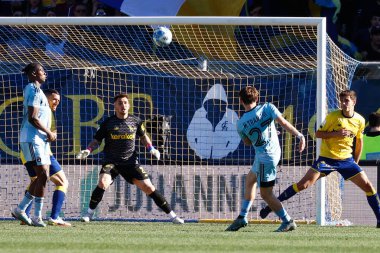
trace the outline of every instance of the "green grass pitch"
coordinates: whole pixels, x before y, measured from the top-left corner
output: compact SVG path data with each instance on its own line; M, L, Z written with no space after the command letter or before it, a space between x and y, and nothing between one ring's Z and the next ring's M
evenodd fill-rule
M107 252L111 253L128 252L212 252L268 252L295 253L316 252L320 253L337 252L351 252L355 253L374 252L380 252L380 229L367 226L337 227L321 227L314 225L299 225L297 230L286 233L277 233L271 232L277 228L279 224L251 224L237 232L225 232L226 224L190 223L183 225L176 225L169 223L147 222L94 222L86 224L78 222L73 222L73 227L67 228L49 226L45 228L39 228L19 225L18 221L0 221L0 253L25 253L29 252L58 253L64 252L71 253L87 253Z

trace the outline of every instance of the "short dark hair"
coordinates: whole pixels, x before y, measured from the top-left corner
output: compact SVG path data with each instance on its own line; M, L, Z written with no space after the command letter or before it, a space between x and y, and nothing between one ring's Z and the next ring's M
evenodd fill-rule
M370 114L368 119L368 123L370 127L375 127L380 126L380 113L378 112L374 112Z
M39 66L40 66L42 65L36 62L32 62L34 63L30 63L22 69L22 72L26 74L27 75L28 75L32 72L36 70Z
M128 95L125 93L120 93L122 94L118 94L118 95L114 97L114 103L116 103L118 99L123 98L127 98L128 100Z
M57 90L53 89L47 89L43 91L46 96L51 96L49 95L55 94L60 95L60 94Z
M247 86L243 88L242 88L239 93L239 96L243 103L248 105L249 104L254 103L252 102L257 102L259 97L259 93L257 89L253 86Z
M351 97L351 99L356 100L357 98L356 92L353 90L345 90L341 92L340 91L339 97L340 99L344 97L348 97L347 96Z

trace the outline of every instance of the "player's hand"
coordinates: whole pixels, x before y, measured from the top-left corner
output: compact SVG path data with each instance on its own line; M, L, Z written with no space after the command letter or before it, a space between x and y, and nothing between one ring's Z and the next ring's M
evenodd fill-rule
M157 149L153 148L150 150L150 152L151 154L156 157L157 160L160 160L160 153Z
M351 131L344 129L342 129L338 131L339 137L352 137L352 139L354 135L353 134Z
M299 138L299 151L300 153L303 152L304 148L305 150L306 145L306 141L304 136L303 136Z
M47 140L50 142L55 141L57 138L57 132L55 131L51 131L47 132Z
M81 150L76 156L77 159L81 159L81 160L86 158L90 155L91 151L87 149L83 150Z

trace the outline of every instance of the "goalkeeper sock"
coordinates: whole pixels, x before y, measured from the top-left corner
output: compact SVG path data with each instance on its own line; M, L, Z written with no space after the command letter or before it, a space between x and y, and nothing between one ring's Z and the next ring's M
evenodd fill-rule
M278 200L279 198L280 202L282 202L286 200L287 200L292 197L299 192L298 188L296 183L294 183L294 184L290 186L284 191L279 195Z
M283 222L289 222L291 219L289 215L285 209L283 208L276 212L276 213L280 218Z
M247 217L249 211L252 205L252 201L248 200L245 200L244 198L242 205L241 211L239 217L239 218L246 217Z
M35 197L33 196L28 192L26 192L23 198L18 207L21 211L25 211L27 208L32 202Z
M369 196L367 192L367 200L370 206L375 214L378 224L380 221L380 204L379 197L377 193L371 193L369 194L374 194Z
M89 208L93 210L96 209L96 208L101 201L103 197L105 190L97 186L92 193L91 198L89 205Z
M151 197L154 201L156 205L160 208L167 214L168 214L172 211L168 203L164 197L156 190L150 194L149 197Z

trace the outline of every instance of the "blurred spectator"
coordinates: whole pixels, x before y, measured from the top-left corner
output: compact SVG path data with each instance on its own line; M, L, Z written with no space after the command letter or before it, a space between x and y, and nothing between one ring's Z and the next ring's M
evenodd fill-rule
M340 49L345 53L351 57L357 60L363 60L363 56L362 55L359 51L355 44L350 41L344 37L339 35L338 34L338 39L337 44Z
M380 61L380 26L379 26L371 29L370 38L370 43L369 45L362 53L364 60L369 61Z
M55 9L50 7L51 8L44 8L44 12L45 16L49 17L53 17L57 16Z
M356 1L356 13L354 16L356 27L354 28L354 32L363 28L369 27L368 26L368 24L371 18L371 15L375 12L379 12L380 10L380 0L365 0L363 1Z
M43 16L43 8L41 0L28 0L27 6L27 10L26 15L29 16Z
M340 13L341 5L340 0L313 0L314 3L310 3L310 8L312 16L317 17L326 17L326 20L327 32L331 39L336 43L338 42L338 30L337 26L338 14Z
M370 25L369 27L363 28L359 30L358 31L355 35L353 41L355 43L359 50L361 52L368 48L370 43L370 39L371 35L370 34L372 29L380 26L380 10L376 11L371 14Z
M45 9L49 9L53 8L56 15L57 16L67 16L68 14L68 5L66 0L42 0L42 4L44 8Z
M115 9L109 7L101 2L100 2L97 0L92 0L92 10L91 15L94 16L114 16L115 14Z
M263 0L247 0L242 9L240 16L262 16L263 12Z
M339 14L338 15L337 26L339 35L340 35L350 40L354 39L353 38L354 31L358 30L356 29L354 30L355 27L357 22L355 18L356 10L357 5L356 0L343 0L345 1L341 1L341 9Z
M70 8L69 12L69 16L73 16L78 17L88 16L88 9L86 4L82 3L76 3Z
M14 11L13 9L13 13L12 16L15 17L20 17L25 16L23 10L21 9L15 9Z

